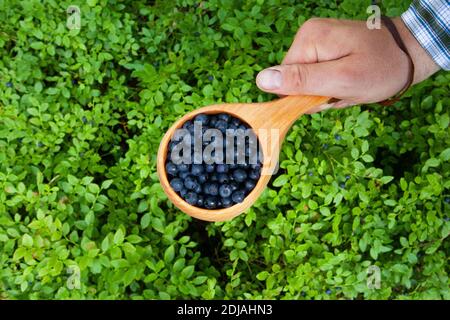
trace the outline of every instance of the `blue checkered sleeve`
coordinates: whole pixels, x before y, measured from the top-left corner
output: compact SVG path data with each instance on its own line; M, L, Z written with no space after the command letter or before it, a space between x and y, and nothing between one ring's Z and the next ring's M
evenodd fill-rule
M450 0L414 0L406 12L402 13L402 19L408 28L421 45L441 68L445 70L450 70Z

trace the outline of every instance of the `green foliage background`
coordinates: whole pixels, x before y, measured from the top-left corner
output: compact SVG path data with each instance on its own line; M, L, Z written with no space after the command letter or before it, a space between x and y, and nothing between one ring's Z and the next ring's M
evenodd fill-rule
M300 24L312 16L366 19L367 0L316 0L300 1L278 0L145 1L97 0L78 1L0 0L0 217L0 299L105 298L119 299L218 298L330 299L449 298L450 198L449 73L441 73L413 88L391 108L372 105L325 112L301 118L292 128L282 149L281 169L257 203L246 213L230 222L210 224L196 221L179 212L165 198L155 172L155 158L160 139L172 122L191 109L217 102L264 101L274 98L259 91L253 83L258 70L280 62ZM68 30L66 8L74 3L81 8L81 30ZM373 264L381 269L381 289L366 288L367 268ZM389 0L382 3L383 11L392 16L401 14L410 2ZM67 285L80 268L81 286L76 290Z

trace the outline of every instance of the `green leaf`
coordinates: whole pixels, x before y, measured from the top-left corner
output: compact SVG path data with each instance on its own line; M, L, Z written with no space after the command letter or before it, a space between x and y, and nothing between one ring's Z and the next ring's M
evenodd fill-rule
M33 245L33 239L30 235L26 234L25 233L22 237L22 244L26 247L32 247Z
M280 175L272 183L274 187L280 187L284 185L288 182L288 178L290 178L286 175Z
M122 230L122 229L119 228L116 232L114 236L114 238L113 240L114 244L119 245L123 243L124 239L124 234Z
M170 245L166 250L164 254L164 261L167 263L169 263L173 261L175 254L175 250L174 245Z

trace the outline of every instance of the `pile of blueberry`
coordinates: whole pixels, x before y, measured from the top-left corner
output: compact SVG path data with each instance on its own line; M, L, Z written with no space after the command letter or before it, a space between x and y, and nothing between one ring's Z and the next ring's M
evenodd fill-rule
M223 144L225 155L227 148L234 147L234 160L232 164L222 163L213 163L204 160L204 155L200 159L200 163L191 162L192 164L181 163L177 164L171 161L171 152L182 140L178 136L178 140L172 139L169 145L166 163L166 172L171 186L175 192L191 205L208 209L215 209L226 208L243 201L248 194L254 189L261 174L262 163L261 154L257 152L257 156L250 157L250 139L245 139L245 161L243 162L244 155L238 159L237 138L231 147L224 137ZM246 130L251 129L248 125L226 113L220 114L199 114L192 120L187 121L183 126L191 137L192 144L189 146L192 158L195 158L194 147L194 122L202 124L201 139L208 129L219 129L224 135L239 129ZM208 144L205 138L201 145L202 153ZM255 136L256 145L259 152L259 144Z

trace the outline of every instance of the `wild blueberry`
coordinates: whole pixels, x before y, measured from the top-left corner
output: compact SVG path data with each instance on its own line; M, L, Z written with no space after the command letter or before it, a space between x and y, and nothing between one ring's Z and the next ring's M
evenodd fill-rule
M217 182L221 183L222 184L229 181L229 177L228 174L223 173L219 173L218 175L217 173Z
M235 203L240 203L244 200L245 196L245 192L241 190L237 190L232 193L232 201Z
M195 192L198 194L200 194L202 192L202 188L200 184L198 183L197 182L193 190Z
M215 170L218 173L224 173L228 172L228 166L225 164L217 164Z
M197 179L200 184L204 184L207 181L208 177L206 174L200 174L197 178Z
M186 202L190 204L191 205L196 205L198 201L198 197L196 193L192 192L188 192L185 197Z
M333 292L329 289L328 289L324 292L328 295L329 295Z
M251 170L248 176L250 178L254 180L255 180L259 179L260 175L260 171L255 169L256 170Z
M184 172L189 171L189 165L187 164L182 163L178 165L177 168L179 172Z
M216 173L214 173L209 176L210 181L217 182L218 182L218 174Z
M240 120L236 118L232 118L230 122L230 124L235 126L238 127L240 127L238 126L242 123L241 122Z
M170 184L172 188L175 192L180 192L183 188L183 182L182 180L178 178L175 178L170 181Z
M75 85L79 82L75 79L71 79L73 80L71 81L73 85Z
M173 176L176 175L177 171L177 166L171 162L168 162L166 165L166 171L168 174Z
M234 191L238 189L238 184L235 182L231 182L230 184L229 182L230 188L231 186L232 191Z
M253 190L256 185L255 181L251 179L245 181L245 188L248 192L249 191Z
M182 198L183 197L184 198L187 194L189 191L185 188L184 187L180 190L180 194Z
M341 136L339 134L335 134L334 138L336 138L334 139L338 141L341 140Z
M219 187L217 183L213 182L209 183L206 183L203 188L203 192L206 194L214 196L217 196L219 192Z
M205 207L208 209L215 209L217 206L217 197L213 196L207 196L204 202Z
M88 121L86 117L84 116L83 115L82 120L83 124L87 124Z
M219 120L215 123L215 127L223 133L225 133L228 125L227 126L227 122L223 120Z
M217 118L220 120L222 120L226 122L229 122L231 118L229 114L224 113L220 113L222 114L217 115Z
M309 171L308 175L311 176L313 176L313 172L311 171Z
M350 175L346 175L345 178L345 180L349 180L350 179Z
M340 188L345 189L345 185L346 186L344 182L340 183L339 187L340 185Z
M207 173L211 173L215 171L215 165L213 164L206 164L205 166L205 170Z
M184 185L188 190L192 190L196 188L197 183L194 177L190 176L187 176L184 180Z
M247 177L247 173L242 169L237 169L233 171L233 177L236 182L240 183L244 181Z
M233 203L231 197L226 197L228 198L223 198L221 199L222 203L222 206L226 208L226 207L230 207Z
M325 149L329 148L328 147L328 144L324 143L326 144L323 144L322 148Z
M211 75L209 75L208 78L208 80L212 82L214 79L215 78Z
M198 176L203 173L204 170L203 165L199 164L193 164L191 167L191 171L192 175L197 176Z
M178 175L179 178L184 179L191 174L190 173L189 171L185 171L183 172L179 172Z
M204 197L200 195L199 194L197 201L197 206L202 207L204 206Z
M223 198L225 198L231 196L232 192L232 190L231 186L227 184L224 184L220 186L219 191L219 195Z
M208 116L205 114L200 114L198 115L194 118L194 122L199 122L203 125L207 125L209 120Z
M41 142L38 142L37 145L37 147L41 148L45 145Z
M13 86L12 82L6 82L6 87L11 88Z
M447 197L443 200L447 203L450 203L450 197Z

